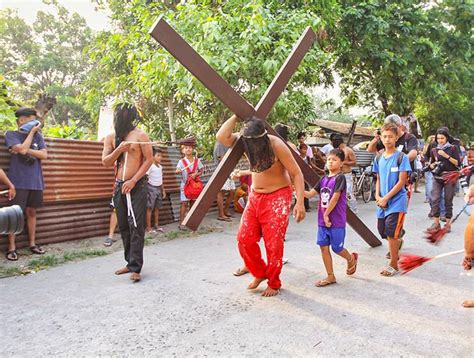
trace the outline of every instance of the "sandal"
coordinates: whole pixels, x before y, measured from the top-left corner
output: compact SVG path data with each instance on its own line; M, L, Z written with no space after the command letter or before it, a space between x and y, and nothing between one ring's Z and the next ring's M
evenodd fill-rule
M103 244L105 247L109 247L113 245L117 240L115 240L109 237L108 237L104 240Z
M380 274L381 275L387 277L392 277L398 274L399 274L399 270L394 268L390 266L388 266L388 267L381 271Z
M217 217L217 220L221 221L225 221L230 222L233 220L229 217Z
M237 270L233 272L233 275L237 277L240 276L244 275L250 272L248 270L244 270L240 268L237 269Z
M18 255L16 251L17 250L9 250L6 254L6 259L10 261L17 261L18 259Z
M334 284L337 282L335 281L330 281L326 279L322 279L324 280L320 280L315 283L315 286L318 287L323 287Z
M427 234L428 233L440 230L441 229L441 225L439 224L433 223L430 227L426 229Z
M346 270L346 274L348 275L352 275L356 272L357 268L358 258L358 254L354 252L351 256L352 256L352 260L348 263L353 263L353 265Z
M34 245L29 248L31 252L31 253L36 254L43 255L45 252L42 247L38 246L39 245Z
M188 229L185 225L181 225L181 223L178 227L179 230L184 231L188 231Z

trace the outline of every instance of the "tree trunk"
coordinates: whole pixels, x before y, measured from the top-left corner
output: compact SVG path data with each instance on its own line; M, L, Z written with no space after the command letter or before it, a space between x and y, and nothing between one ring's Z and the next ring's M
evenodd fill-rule
M173 112L174 106L172 98L168 98L168 114L169 128L171 139L172 142L176 142L176 134L174 128L174 123Z
M383 96L379 96L379 100L381 101L382 106L385 116L387 116L391 114L391 111L389 109L388 100Z
M43 125L44 125L45 120L48 113L53 107L57 102L55 97L51 97L44 93L39 96L34 108L37 110L39 118Z

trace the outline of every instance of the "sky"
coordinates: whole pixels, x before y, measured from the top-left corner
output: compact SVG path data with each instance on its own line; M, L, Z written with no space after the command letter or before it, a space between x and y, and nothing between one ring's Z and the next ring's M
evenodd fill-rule
M108 14L104 11L95 11L95 5L89 0L58 0L59 3L67 8L71 12L76 12L82 16L90 27L95 30L101 30L110 29L110 25L108 19ZM43 11L47 11L53 7L51 6L45 5L42 0L0 0L1 8L10 8L17 9L19 16L24 19L27 23L32 24L36 18L36 13L41 10Z

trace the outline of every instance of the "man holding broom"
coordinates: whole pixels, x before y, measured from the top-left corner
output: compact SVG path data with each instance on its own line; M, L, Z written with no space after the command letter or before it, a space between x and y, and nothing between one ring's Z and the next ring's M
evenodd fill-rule
M131 273L130 279L135 282L141 281L140 273L143 263L143 254L146 219L147 179L146 174L153 162L153 154L148 135L134 124L139 118L138 110L133 106L128 104L121 104L116 107L114 115L114 133L109 134L105 139L102 160L103 165L112 168L117 161L116 182L113 199L116 210L119 229L123 240L124 254L127 265L114 273L117 275Z

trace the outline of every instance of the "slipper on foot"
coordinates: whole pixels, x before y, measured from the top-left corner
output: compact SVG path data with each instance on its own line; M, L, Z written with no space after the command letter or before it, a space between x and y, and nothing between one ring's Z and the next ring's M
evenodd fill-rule
M246 274L250 272L246 270L242 270L241 268L238 268L237 270L233 272L233 275L238 277L239 276L245 275Z
M37 245L34 245L29 248L31 252L31 253L36 254L37 254L41 255L45 253L44 249L41 247Z
M315 283L316 287L323 287L328 286L334 284L336 284L336 281L330 281L326 279L324 279L319 281Z
M355 273L357 269L358 258L358 254L354 252L351 256L352 256L352 260L349 262L353 263L352 266L347 269L346 272L347 275L351 275L355 274Z
M388 266L388 267L381 271L380 274L381 275L387 277L392 277L397 275L398 273L399 275L399 270L396 269L390 266Z
M9 250L6 254L6 259L10 261L17 261L18 259L18 255L16 251L17 250Z

